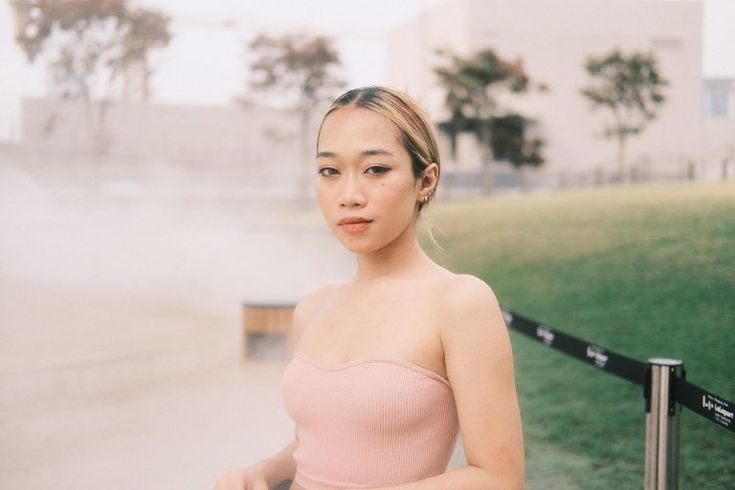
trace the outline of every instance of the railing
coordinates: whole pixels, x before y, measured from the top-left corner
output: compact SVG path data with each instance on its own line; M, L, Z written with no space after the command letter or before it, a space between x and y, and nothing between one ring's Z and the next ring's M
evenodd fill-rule
M732 402L686 381L686 373L682 360L651 358L645 363L609 350L596 344L578 338L525 317L501 306L508 327L535 339L544 345L561 351L570 356L604 371L642 386L646 413L646 435L644 490L674 490L678 488L679 450L679 414L683 406L735 434L735 408Z

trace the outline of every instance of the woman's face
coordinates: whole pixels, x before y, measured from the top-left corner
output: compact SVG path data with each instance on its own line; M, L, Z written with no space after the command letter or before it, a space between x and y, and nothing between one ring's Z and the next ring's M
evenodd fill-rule
M329 227L341 242L352 252L363 254L377 250L392 242L413 223L415 208L420 197L421 180L413 177L410 155L401 143L400 131L390 119L369 109L347 106L338 109L327 116L322 125L317 150L317 174L315 184L317 199ZM360 217L371 221L367 224L353 225L339 225L340 220L349 217Z

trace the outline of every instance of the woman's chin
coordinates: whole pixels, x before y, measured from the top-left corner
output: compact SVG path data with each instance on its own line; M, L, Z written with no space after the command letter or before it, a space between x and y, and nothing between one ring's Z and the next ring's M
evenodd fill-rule
M363 255L371 253L379 248L375 243L370 241L354 240L351 241L342 239L343 246L351 253L359 255Z
M363 247L355 246L355 244L343 244L348 251L356 255L364 255L369 253L373 250L372 249L367 247Z

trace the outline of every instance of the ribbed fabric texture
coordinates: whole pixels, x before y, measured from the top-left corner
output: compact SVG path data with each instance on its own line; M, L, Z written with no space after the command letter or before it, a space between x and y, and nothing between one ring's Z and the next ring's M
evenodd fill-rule
M410 482L430 477L445 472L457 440L459 425L453 393L448 381L433 371L401 359L373 358L343 363L323 363L297 351L283 372L280 389L286 411L296 425L299 444L293 455L297 467L294 480L308 490L333 490L349 488L370 488Z

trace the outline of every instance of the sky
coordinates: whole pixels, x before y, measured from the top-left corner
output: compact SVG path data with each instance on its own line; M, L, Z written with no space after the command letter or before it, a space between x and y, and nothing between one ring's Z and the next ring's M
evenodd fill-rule
M172 28L174 36L168 47L155 53L151 59L156 69L151 85L154 102L162 103L209 104L221 105L228 104L236 94L242 91L246 79L245 62L232 62L243 59L245 39L259 32L277 33L302 30L322 33L333 37L344 65L342 75L350 86L385 83L386 74L385 65L388 55L384 39L387 30L441 0L289 0L262 2L235 0L134 0L131 4L159 8L173 17ZM7 1L0 1L0 141L19 139L20 98L24 96L41 96L45 94L43 65L29 65L12 39L13 25L10 7ZM705 77L735 77L735 0L702 0L704 7L703 71Z

